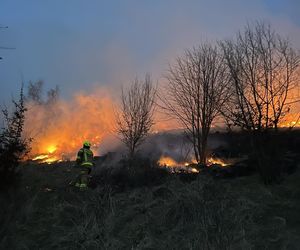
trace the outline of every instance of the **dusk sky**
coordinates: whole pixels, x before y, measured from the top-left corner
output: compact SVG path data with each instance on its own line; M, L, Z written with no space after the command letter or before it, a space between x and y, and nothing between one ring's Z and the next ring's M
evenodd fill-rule
M290 37L294 48L300 49L300 1L294 0L254 0L250 1L242 0L212 0L208 1L176 0L112 0L108 1L82 0L18 0L0 0L0 26L8 26L8 29L0 29L0 47L14 47L14 50L0 50L0 80L1 88L0 97L1 103L9 101L12 95L17 95L22 78L26 84L29 81L43 80L47 88L59 85L63 97L69 97L74 93L80 90L90 91L96 85L116 87L127 83L136 76L143 76L146 72L150 72L156 80L160 79L167 67L168 63L186 49L195 46L204 41L212 41L231 37L248 22L258 20L268 21L279 34Z

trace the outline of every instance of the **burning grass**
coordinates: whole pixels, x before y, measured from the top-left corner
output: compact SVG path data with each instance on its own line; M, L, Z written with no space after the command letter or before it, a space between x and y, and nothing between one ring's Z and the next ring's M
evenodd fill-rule
M57 156L50 154L42 155L44 154L40 155L39 155L31 159L32 161L40 163L44 163L51 164L63 161L62 159Z
M196 160L192 160L184 162L178 162L170 156L166 156L162 155L158 161L158 165L167 169L172 173L182 172L189 173L200 173L201 170L200 170L198 165L197 164ZM212 157L209 157L207 161L207 166L208 168L214 165L216 165L222 167L229 167L233 164L239 160L243 159L244 158L236 159L224 159Z
M189 173L199 173L199 169L198 171L195 167L192 167L192 164L188 162L178 162L169 156L164 156L163 154L158 161L158 165L167 169L172 173L181 172L183 171ZM195 162L191 162L194 163L195 165Z

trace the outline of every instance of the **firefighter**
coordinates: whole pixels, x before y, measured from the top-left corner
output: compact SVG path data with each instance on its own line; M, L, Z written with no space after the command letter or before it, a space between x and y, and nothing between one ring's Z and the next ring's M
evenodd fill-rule
M93 152L90 150L91 144L88 140L83 143L83 147L78 151L76 162L77 164L80 168L80 173L76 181L75 186L81 189L87 189L88 185L89 177L90 172L91 174L91 170L94 165L93 160Z

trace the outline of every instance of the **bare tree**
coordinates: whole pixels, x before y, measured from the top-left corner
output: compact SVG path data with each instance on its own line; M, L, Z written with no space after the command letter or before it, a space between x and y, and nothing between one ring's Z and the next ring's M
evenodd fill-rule
M154 123L153 117L154 109L154 105L156 90L153 86L150 76L146 75L144 81L140 81L136 78L127 91L122 88L121 103L120 111L116 113L117 127L117 131L122 141L128 149L130 158L133 157L137 149L145 139Z
M40 80L35 82L30 81L27 88L27 94L26 99L30 101L32 101L37 104L42 104L43 102L43 98L42 93L43 95L43 90L44 82Z
M263 23L257 22L254 26L246 25L244 32L239 32L235 40L220 42L230 74L230 79L232 90L232 94L225 106L225 110L224 114L227 120L232 124L250 132L252 145L261 175L266 183L276 181L280 175L281 170L279 166L281 151L277 145L276 140L276 134L278 126L282 120L290 110L290 106L293 102L298 101L293 99L293 92L299 86L297 72L300 60L299 54L291 47L288 40L284 39L273 31L270 26Z
M288 40L282 38L272 30L270 26L263 23L257 23L254 27L247 25L243 33L239 32L235 41L226 41L220 43L230 72L233 94L227 103L227 111L225 115L233 124L247 130L256 130L260 131L270 128L277 128L281 120L289 111L291 102L293 102L291 93L297 86L297 69L299 65L299 55L290 46Z
M50 105L53 104L57 103L58 99L59 101L60 90L58 86L56 84L55 88L52 88L47 91L47 97L46 104Z
M169 114L177 119L184 127L193 145L196 161L202 164L206 164L207 152L207 142L210 129L215 118L220 114L220 110L228 96L228 75L226 72L226 66L223 58L217 47L208 44L204 44L199 47L185 52L184 56L178 58L174 64L170 66L167 76L167 82L164 88L164 95L159 97L163 102L163 107Z
M47 96L45 99L44 94L44 82L41 80L39 80L35 82L30 81L27 87L27 94L25 97L26 101L30 101L38 105L48 105L50 106L58 101L60 91L58 86L55 86L55 88L52 88L47 91Z

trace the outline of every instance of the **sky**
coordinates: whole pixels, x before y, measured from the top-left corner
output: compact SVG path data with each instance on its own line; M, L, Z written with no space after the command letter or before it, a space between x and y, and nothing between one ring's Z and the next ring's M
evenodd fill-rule
M10 50L0 49L0 80L0 104L8 102L12 95L16 96L22 82L43 80L47 88L60 87L62 97L67 99L79 91L92 91L97 85L115 89L131 81L137 76L141 77L148 71L157 82L161 79L169 63L186 49L204 42L230 38L248 22L253 22L257 20L269 22L278 33L289 37L295 48L300 49L300 1L294 0L197 0L63 0L0 0L0 27L9 26L0 30L0 47L11 47L16 49Z

